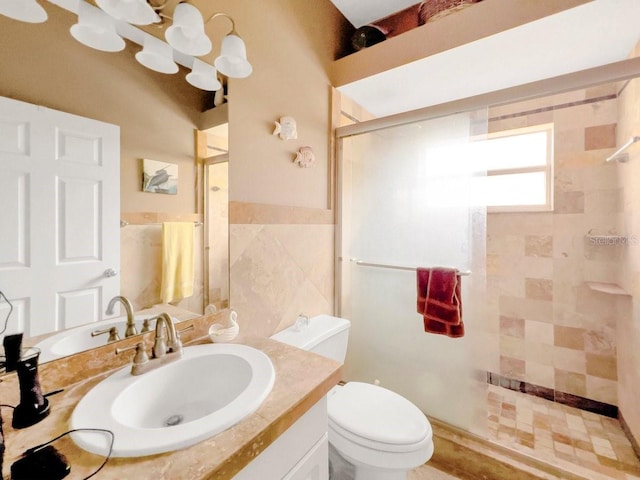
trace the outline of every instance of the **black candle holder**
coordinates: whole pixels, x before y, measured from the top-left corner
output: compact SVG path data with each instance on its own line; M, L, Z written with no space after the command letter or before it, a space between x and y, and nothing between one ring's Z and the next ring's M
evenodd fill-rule
M23 348L21 354L16 366L20 389L20 403L14 408L12 423L13 428L18 429L26 428L39 422L50 414L50 406L48 401L42 393L38 375L38 363L40 351L37 347Z

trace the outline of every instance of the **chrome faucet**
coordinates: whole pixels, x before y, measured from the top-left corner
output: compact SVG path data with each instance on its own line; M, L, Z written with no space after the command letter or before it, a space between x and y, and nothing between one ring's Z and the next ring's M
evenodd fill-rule
M129 337L138 334L135 324L134 317L134 310L131 301L127 298L123 296L116 296L111 299L108 305L107 309L105 313L108 315L114 314L114 308L117 302L121 302L126 310L127 320L125 333L125 337Z

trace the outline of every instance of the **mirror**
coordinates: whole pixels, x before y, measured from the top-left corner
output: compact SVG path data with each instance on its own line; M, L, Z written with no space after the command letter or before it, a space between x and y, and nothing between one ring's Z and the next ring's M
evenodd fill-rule
M207 96L184 81L184 72L174 75L165 75L151 71L138 64L134 57L141 47L128 43L124 51L115 54L97 51L75 42L68 30L77 21L75 16L51 3L43 2L49 18L43 24L29 24L0 16L0 28L3 32L3 48L0 54L2 64L8 66L0 79L0 96L120 126L120 217L129 223L120 229L120 265L114 266L120 282L119 294L127 296L132 302L137 313L142 309L148 316L158 311L166 311L179 320L201 315L209 301L204 291L205 237L211 246L217 241L204 230L214 224L204 218L201 208L204 187L194 188L202 179L197 177L194 165L194 128L201 123L201 106L207 103ZM195 221L204 225L195 229L195 250L196 277L193 295L173 307L162 305L151 310L146 308L159 304L161 221ZM142 159L177 164L179 173L178 191L176 195L142 192ZM49 334L26 324L17 307L13 313L7 333L25 332L24 344L29 345ZM56 330L75 328L92 321L79 319L65 325L56 325ZM228 242L226 225L215 224L214 231L224 236L220 243ZM0 283L0 289L11 298L11 284L6 280ZM216 275L224 276L228 286L228 272L220 266L215 269ZM0 301L0 317L9 308ZM98 338L102 345L107 343L107 334ZM0 249L7 238L0 235ZM225 300L215 299L222 308ZM37 235L47 235L35 227ZM14 306L22 301L14 298Z
M228 140L228 121L204 130L207 155L204 160L203 189L203 207L205 230L204 253L204 287L205 313L211 313L229 307L229 244L228 225L229 221Z

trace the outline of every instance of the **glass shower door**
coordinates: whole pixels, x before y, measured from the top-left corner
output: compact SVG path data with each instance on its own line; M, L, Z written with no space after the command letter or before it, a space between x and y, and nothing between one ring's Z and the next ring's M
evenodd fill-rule
M485 209L475 205L475 180L481 175L468 152L468 146L475 136L487 130L483 113L474 112L373 131L343 138L340 162L340 225L338 239L340 263L338 273L340 315L352 321L345 373L348 380L376 381L408 398L429 416L471 431L483 431L486 414L486 370L482 364L489 360L483 356L482 339L485 332L483 309L485 281ZM422 315L417 312L416 267L450 266L472 274L462 277L462 304L465 335L459 339L425 332Z

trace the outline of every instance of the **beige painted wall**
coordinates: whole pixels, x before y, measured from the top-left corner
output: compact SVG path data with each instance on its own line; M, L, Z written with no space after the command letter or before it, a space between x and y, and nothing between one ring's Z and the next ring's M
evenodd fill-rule
M246 42L254 73L247 79L229 81L230 160L230 198L232 202L230 231L231 307L237 310L241 327L256 334L269 335L293 323L300 312L310 315L333 312L333 213L326 211L330 203L331 167L331 88L327 73L335 55L344 20L329 1L269 0L261 2L259 11L232 0L223 0L215 7L233 15L239 32ZM274 121L285 115L297 118L298 140L284 141L272 135ZM291 162L300 146L312 146L316 155L316 164L304 170Z
M328 208L330 142L331 94L328 70L334 58L335 47L344 21L342 17L328 0L301 1L297 0L267 0L260 2L260 8L247 8L245 3L231 0L217 2L216 8L232 15L245 42L254 71L250 78L230 81L229 93L230 111L230 200L301 207ZM283 141L272 135L274 121L286 115L297 119L298 140ZM316 163L312 168L302 169L292 163L296 151L303 146L311 146L316 154Z

